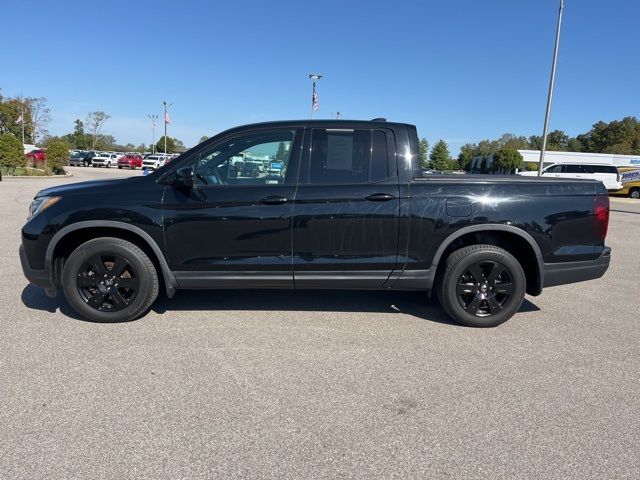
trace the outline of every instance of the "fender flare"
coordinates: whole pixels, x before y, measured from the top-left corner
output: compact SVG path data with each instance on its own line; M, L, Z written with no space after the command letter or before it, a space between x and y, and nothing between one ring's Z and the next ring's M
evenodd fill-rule
M88 228L104 227L125 230L140 236L143 240L152 250L156 256L160 265L165 282L168 297L172 298L177 287L177 283L173 272L169 267L167 262L160 248L150 235L140 228L124 222L116 221L91 220L74 223L63 228L54 235L47 248L45 256L45 268L53 273L52 265L53 253L58 243L68 234L75 231Z
M532 295L537 295L541 292L544 281L544 265L542 253L539 246L530 234L520 228L511 225L497 224L481 224L464 227L458 230L447 237L441 244L436 251L432 260L431 267L435 272L445 251L453 241L466 234L487 231L487 232L498 231L512 233L517 235L528 242L535 254L538 273L537 284L532 291Z

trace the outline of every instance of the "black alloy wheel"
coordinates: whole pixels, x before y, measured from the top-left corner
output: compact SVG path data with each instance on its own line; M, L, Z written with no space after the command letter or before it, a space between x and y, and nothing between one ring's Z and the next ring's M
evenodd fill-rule
M62 286L64 294L71 306L80 314L91 321L104 322L117 322L134 320L145 314L157 297L159 288L158 274L152 260L139 246L121 238L103 237L90 240L78 246L69 256L64 264L62 275Z
M494 327L510 319L520 308L524 299L527 280L522 266L514 256L502 248L488 244L475 244L454 251L447 257L444 267L436 280L436 290L438 298L445 312L460 324L475 327Z
M80 295L90 307L102 312L112 312L120 310L128 306L136 297L139 287L139 278L134 268L128 260L119 255L106 255L96 254L87 260L77 275L76 284Z
M456 286L457 298L460 304L468 313L480 317L484 317L501 312L510 300L514 290L514 286L507 268L502 264L496 261L487 260L477 262L469 266L459 278Z

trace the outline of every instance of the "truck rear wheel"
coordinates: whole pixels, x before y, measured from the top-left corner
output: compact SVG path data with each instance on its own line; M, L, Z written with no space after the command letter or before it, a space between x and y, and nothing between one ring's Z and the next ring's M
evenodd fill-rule
M629 190L629 194L628 194L630 198L639 199L640 199L640 188L638 188L634 187Z
M104 237L87 241L74 250L66 261L62 276L63 291L70 305L80 314L90 320L100 322L118 322L136 319L148 310L157 297L159 288L157 272L151 260L138 246L122 239L110 237Z
M437 285L437 294L444 311L460 324L475 327L494 327L510 319L519 309L523 301L526 289L526 278L520 263L507 251L493 245L482 244L465 247L454 252L447 258L444 272Z

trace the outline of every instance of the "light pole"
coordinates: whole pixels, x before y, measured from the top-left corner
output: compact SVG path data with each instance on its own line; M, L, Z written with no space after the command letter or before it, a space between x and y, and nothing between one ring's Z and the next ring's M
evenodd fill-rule
M324 76L319 74L310 74L308 75L312 82L312 97L311 114L311 118L314 118L315 111L319 109L318 99L316 91L316 82L320 80Z
M158 119L158 115L156 114L148 114L148 117L151 119L152 123L152 142L151 146L152 148L152 152L150 153L154 154L155 152L155 134L156 120Z
M541 176L543 167L547 140L548 130L554 86L558 52L564 3L564 0L560 0L554 49L551 73L549 87L546 109L543 131L542 144L538 169L538 176Z
M164 153L166 156L167 150L167 126L170 121L167 110L168 106L166 101L163 101L164 111Z

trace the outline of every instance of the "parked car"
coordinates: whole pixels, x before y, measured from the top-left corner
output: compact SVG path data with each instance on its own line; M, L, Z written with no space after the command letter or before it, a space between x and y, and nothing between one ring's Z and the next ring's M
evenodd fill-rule
M589 179L601 181L605 186L608 191L614 192L622 188L619 172L615 166L606 164L586 164L564 163L556 163L543 169L542 176L549 177L564 178ZM524 171L517 174L524 176L537 176L538 171Z
M76 152L71 155L69 159L69 165L72 166L86 166L85 163L86 162L85 158L86 152L82 152L80 151L81 152Z
M53 296L61 288L72 308L93 321L122 321L135 319L150 309L162 284L171 298L178 288L263 288L412 290L436 294L446 313L462 325L492 327L509 319L520 309L525 293L538 296L544 288L602 277L609 265L611 250L605 244L609 215L609 198L602 182L566 178L471 175L421 175L417 131L413 125L375 121L323 120L276 122L242 126L221 133L146 176L56 186L37 192L22 230L21 262L25 277ZM232 158L245 151L274 156L283 142L288 156L279 175L256 178L233 174Z
M129 153L124 156L118 159L118 163L117 164L119 169L124 167L134 169L138 167L142 167L143 160L141 155L133 153Z
M35 164L36 163L44 163L46 160L46 148L40 148L31 151L25 155L28 160Z
M142 169L147 170L155 170L159 168L164 165L165 161L165 157L158 155L150 155L143 160L142 165Z
M624 195L636 199L640 199L640 168L636 167L621 167L618 169L620 173L622 188L614 193L618 195Z
M92 158L92 167L104 167L109 168L113 166L117 165L118 160L116 154L112 153L101 153Z

